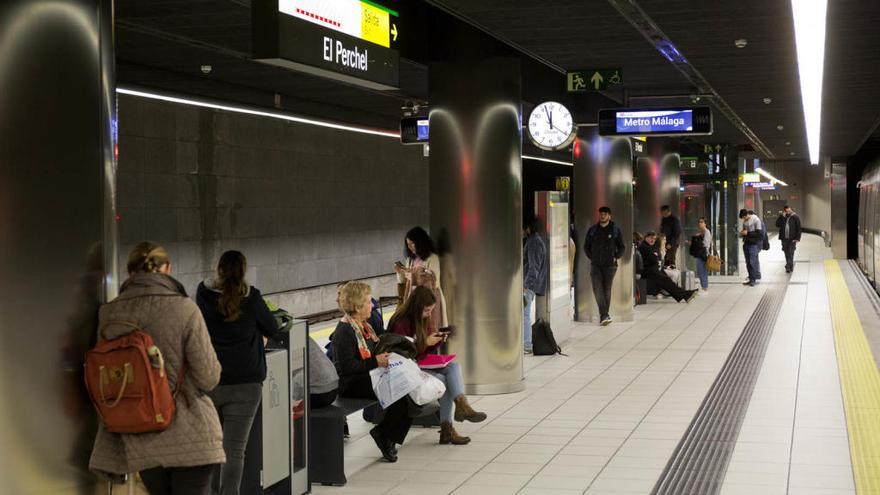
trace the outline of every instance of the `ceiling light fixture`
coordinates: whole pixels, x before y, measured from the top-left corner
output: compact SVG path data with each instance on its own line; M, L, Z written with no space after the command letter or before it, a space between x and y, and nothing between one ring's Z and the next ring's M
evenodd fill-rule
M811 164L818 164L820 147L822 95L826 24L827 0L791 0L794 23L801 94L805 120L810 160Z
M741 49L746 47L748 43L747 39L742 38L734 41L734 45L738 48Z
M763 103L765 104L768 104L772 103L772 99L768 97L767 97L763 99Z
M780 124L776 126L777 130L782 131L784 128L784 126Z
M790 141L786 141L785 144L786 146L790 146L791 144L791 142Z
M200 70L203 74L207 74L211 73L213 69L212 65L208 64L204 64L200 66Z
M757 167L753 170L760 175L768 179L772 182L778 183L783 186L788 186L788 184L783 181L778 179L760 167Z
M522 155L522 159L526 159L539 161L556 164L560 165L573 166L573 163L564 161L534 156L526 155Z

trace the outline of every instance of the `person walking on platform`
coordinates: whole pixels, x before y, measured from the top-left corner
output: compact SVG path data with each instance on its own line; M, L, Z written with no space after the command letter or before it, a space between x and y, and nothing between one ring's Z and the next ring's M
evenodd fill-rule
M785 205L782 211L776 221L776 227L779 228L779 236L785 256L786 262L785 268L787 273L793 272L794 266L794 255L797 243L800 241L802 231L800 218L789 205Z
M216 472L213 480L214 492L221 495L238 495L245 461L245 452L252 424L262 397L262 384L267 375L264 338L280 338L277 321L270 311L257 288L248 285L245 279L247 260L241 252L232 250L221 254L215 276L199 284L196 295L196 301L206 322L212 343L222 367L219 385L209 394L219 415L223 430L223 443L228 461Z
M144 433L109 433L103 425L99 426L89 465L91 470L110 478L119 479L123 474L138 472L151 495L203 495L209 493L214 469L226 461L220 423L216 409L206 394L216 387L221 377L221 365L212 346L207 326L198 307L187 295L183 285L171 276L171 261L165 249L148 241L135 246L128 258L127 269L129 277L121 286L119 296L101 307L99 312L98 339L114 339L131 333L133 325L150 335L164 358L164 369L175 398L174 416L167 428L161 431Z
M708 271L706 265L708 256L712 254L712 248L713 244L711 231L707 228L706 219L702 216L698 221L698 229L697 233L691 240L690 253L695 259L696 269L697 275L700 281L702 291L708 291Z
M682 233L682 229L681 224L678 218L672 214L671 209L669 205L664 205L660 207L661 216L660 233L664 235L666 240L666 251L663 263L664 267L676 266L676 256Z
M600 317L600 324L604 327L613 321L610 315L610 310L612 283L618 267L618 260L624 253L625 247L621 231L617 225L611 220L611 211L609 207L603 206L598 209L599 222L590 227L585 237L584 252L591 263L591 276L592 288L596 299Z
M755 286L761 278L759 254L762 249L763 239L764 234L763 229L763 224L753 212L742 208L739 213L739 217L743 222L742 228L740 234L743 239L743 249L745 256L746 266L748 273L748 278L742 285Z
M532 353L532 328L531 313L536 296L545 294L547 282L546 263L547 253L544 241L537 232L537 220L533 217L525 217L523 224L523 299L524 303L523 314L523 341L524 351L527 355Z
M659 293L660 290L664 290L670 294L677 302L685 301L689 303L693 299L696 294L697 290L684 290L671 279L666 274L662 269L658 248L654 247L658 236L655 232L647 232L643 240L638 249L643 261L642 277L646 279L649 283L653 285L653 290Z

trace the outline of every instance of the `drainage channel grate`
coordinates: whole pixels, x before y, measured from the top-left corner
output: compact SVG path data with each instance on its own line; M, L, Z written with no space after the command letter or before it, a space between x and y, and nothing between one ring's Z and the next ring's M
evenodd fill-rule
M676 449L652 492L655 495L678 494L718 494L720 489L766 352L767 346L788 286L782 283L768 288L745 327L682 439Z

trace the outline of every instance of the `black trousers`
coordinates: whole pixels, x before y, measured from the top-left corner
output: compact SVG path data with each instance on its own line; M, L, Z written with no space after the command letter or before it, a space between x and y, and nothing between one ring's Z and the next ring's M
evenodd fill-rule
M332 404L337 397L338 393L338 388L328 392L315 394L310 394L310 408L314 409L321 408L325 407Z
M169 468L159 467L141 471L140 475L150 495L210 495L212 476L215 465L202 465L204 466Z
M605 266L599 266L595 264L591 266L591 278L592 286L599 312L600 319L609 316L609 311L611 300L611 295L613 280L617 269L617 265Z
M792 240L781 240L782 248L784 252L786 261L786 270L793 271L794 265L794 256L796 248L796 242Z
M684 290L664 273L654 273L644 273L643 277L647 279L653 287L655 294L662 290L664 290L670 294L677 302L687 298L689 291Z
M408 411L407 397L405 396L392 404L384 410L384 415L377 427L381 434L398 444L403 444L407 434L412 424L412 420L409 416ZM357 375L357 377L347 383L345 390L340 390L340 397L377 399L373 390L369 374Z

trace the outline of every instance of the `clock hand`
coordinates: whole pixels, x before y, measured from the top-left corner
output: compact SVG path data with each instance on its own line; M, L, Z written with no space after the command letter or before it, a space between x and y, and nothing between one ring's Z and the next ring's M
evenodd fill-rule
M552 127L552 128L566 135L568 135L568 132L559 128L555 126Z

